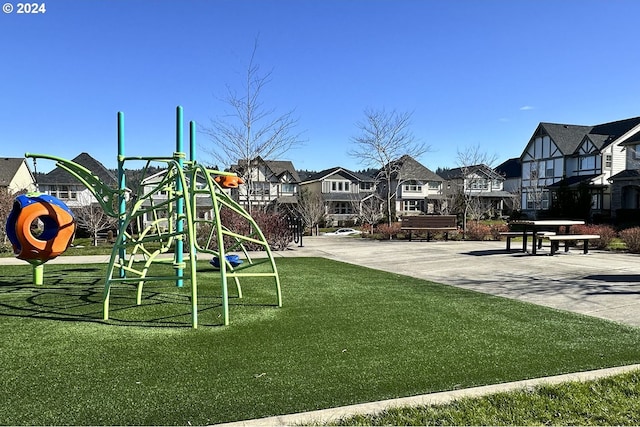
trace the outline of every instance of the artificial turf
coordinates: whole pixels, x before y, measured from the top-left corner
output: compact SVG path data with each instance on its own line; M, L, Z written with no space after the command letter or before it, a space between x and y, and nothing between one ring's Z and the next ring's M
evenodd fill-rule
M243 279L244 299L231 298L231 326L221 326L218 274L205 263L200 264L200 328L190 329L190 290L169 283L146 285L142 307L135 306L135 288L113 287L111 301L111 320L101 321L104 265L46 265L44 286L32 287L29 265L4 267L0 287L0 425L198 425L253 418L590 369L640 362L640 329L398 275L318 258L278 258L284 305L277 309L272 281L259 278Z

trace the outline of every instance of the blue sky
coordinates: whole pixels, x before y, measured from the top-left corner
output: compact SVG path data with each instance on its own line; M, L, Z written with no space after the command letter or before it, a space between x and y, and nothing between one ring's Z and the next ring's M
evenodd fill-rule
M640 53L637 29L640 2L633 0L129 0L46 0L46 13L37 15L16 14L17 0L2 0L14 5L14 12L0 14L1 59L0 64L0 157L21 157L26 151L72 158L85 150L109 167L116 167L116 113L124 111L127 156L168 156L175 150L175 106L182 105L185 118L206 126L227 109L220 99L227 85L239 89L256 37L260 38L257 59L262 71L272 70L272 80L262 93L263 103L281 113L294 109L306 143L286 156L299 169L319 170L339 165L355 170L364 167L346 153L367 108L413 112L412 132L432 149L418 160L433 170L440 166L455 167L457 151L476 146L499 162L519 156L540 121L592 125L640 115ZM199 145L208 143L204 134L198 134ZM39 162L39 171L54 166Z

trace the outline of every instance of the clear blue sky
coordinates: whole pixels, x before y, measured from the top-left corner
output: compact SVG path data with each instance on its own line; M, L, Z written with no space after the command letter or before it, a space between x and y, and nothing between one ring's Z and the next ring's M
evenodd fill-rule
M363 119L366 108L413 112L412 132L432 149L418 160L433 170L440 166L456 167L456 151L475 146L500 161L519 156L540 121L589 125L640 116L640 54L637 18L640 14L640 0L135 0L46 0L46 14L17 15L17 0L1 0L14 6L12 14L0 13L0 108L0 157L21 157L26 151L72 158L85 150L109 167L116 167L116 113L125 113L127 155L168 156L175 150L175 106L183 105L185 118L206 126L226 109L219 100L228 85L239 88L255 39L259 36L258 62L264 71L273 70L272 80L263 93L262 102L282 113L295 108L306 143L286 156L299 169L320 170L338 165L357 170L363 166L347 155L351 137L359 133L354 123ZM198 135L200 144L206 144L206 135ZM43 171L53 166L38 162Z

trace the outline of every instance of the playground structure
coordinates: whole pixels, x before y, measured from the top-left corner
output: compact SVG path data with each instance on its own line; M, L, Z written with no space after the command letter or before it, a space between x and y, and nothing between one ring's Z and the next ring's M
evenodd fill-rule
M43 277L44 263L55 258L64 252L72 242L76 231L76 224L72 211L60 200L52 196L39 193L29 193L15 198L13 207L7 219L6 230L14 252L17 258L22 259L30 263L33 268L33 281L35 285L43 285ZM42 223L43 229L37 236L31 226L39 221Z
M282 301L279 276L273 255L264 235L254 220L225 190L242 184L242 180L234 174L206 168L196 161L195 121L190 122L190 151L188 160L184 151L182 107L177 107L176 128L176 150L171 157L125 157L124 113L118 112L118 189L110 188L83 166L68 160L49 155L26 153L24 157L54 160L57 166L72 175L92 193L108 215L118 219L118 230L106 274L103 297L103 318L108 321L111 288L120 284L137 286L136 303L141 305L144 285L149 282L175 281L177 287L183 287L186 280L191 286L191 321L193 329L198 327L198 286L197 259L199 254L209 254L217 260L211 264L219 268L222 305L222 317L224 325L229 325L229 302L228 281L233 279L238 297L242 299L241 277L262 277L274 281L276 306L281 307ZM144 163L142 176L147 177L150 166L161 164L164 169L154 180L143 185L143 178L128 189L125 176L125 163L135 161ZM221 218L226 209L241 218L248 227L249 233L240 233L225 226ZM252 259L246 247L248 243L266 252L266 257L256 260ZM41 252L37 260L39 267L53 257L54 253ZM175 274L158 274L156 266L170 264ZM208 219L198 216L198 205L212 213ZM197 229L207 230L204 238L197 239ZM245 262L229 252L242 252ZM251 269L260 264L267 265L261 269Z

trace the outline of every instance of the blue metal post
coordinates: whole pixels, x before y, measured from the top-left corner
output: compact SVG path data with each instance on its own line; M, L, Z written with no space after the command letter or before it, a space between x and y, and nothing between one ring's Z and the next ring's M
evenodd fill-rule
M178 105L176 117L176 153L179 167L182 171L184 167L183 128L183 109ZM176 191L178 195L176 202L176 233L184 233L184 190L179 174L176 177ZM176 271L177 275L176 286L183 287L183 278L184 274L183 267L183 262L184 236L179 234L178 238L175 245L175 262L177 267Z

